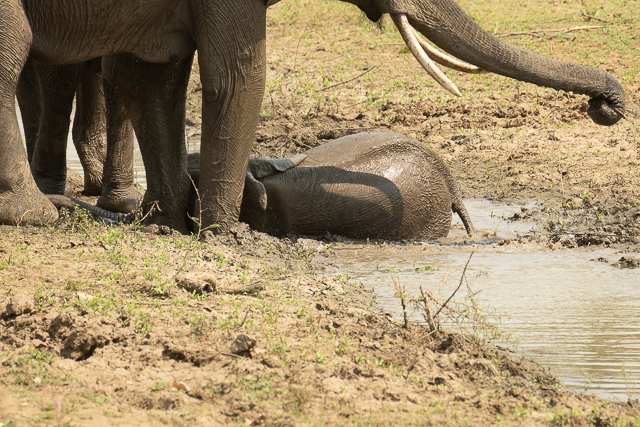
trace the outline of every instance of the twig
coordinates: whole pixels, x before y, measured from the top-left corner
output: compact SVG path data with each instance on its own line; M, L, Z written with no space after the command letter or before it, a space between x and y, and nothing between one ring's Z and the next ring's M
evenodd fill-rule
M331 89L338 86L343 85L359 78L365 75L377 67L378 66L374 66L369 69L355 77L346 81L338 83L322 89L318 90L318 92L320 92Z
M445 276L441 281L438 287L433 293L431 297L435 302L435 297L436 297L438 292L440 291L442 287L446 282L450 273L450 271L448 270Z
M461 276L460 282L457 288L445 302L437 312L435 316L437 318L439 314L446 306L449 302L454 296L460 288L463 282L464 277L466 273L466 271L472 256L473 256L474 252L473 251L470 255L468 260L464 268L463 272Z
M633 19L626 19L618 21L611 21L596 17L592 15L590 15L584 12L581 12L583 16L590 20L592 19L598 21L610 24L618 24L627 23L633 21Z
M588 13L582 12L581 14L589 20L595 20L597 21L611 24L612 22L610 21L595 17L595 16L587 14Z
M430 308L430 304L427 296L422 287L423 286L420 286L420 290L422 295L425 306L425 310L427 314L427 320L430 330L430 332L434 332L436 331L436 327L432 313Z
M505 33L501 33L497 34L497 37L504 37L520 35L536 35L540 33L566 33L575 31L588 30L603 28L608 27L603 25L595 25L593 26L584 26L567 28L559 29L551 29L535 30L516 32Z
M396 295L400 300L403 311L404 325L403 327L406 329L408 328L408 314L406 308L406 285L401 285L399 279L394 279L394 286L396 290Z

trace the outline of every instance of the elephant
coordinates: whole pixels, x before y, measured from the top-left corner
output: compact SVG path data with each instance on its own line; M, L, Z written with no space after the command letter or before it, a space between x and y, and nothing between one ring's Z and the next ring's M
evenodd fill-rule
M157 200L159 207L148 220L187 233L188 180L184 172L187 160L184 136L186 87L194 52L198 50L203 99L201 149L202 166L200 179L201 197L198 210L201 226L219 225L218 231L228 229L239 217L245 176L265 87L266 71L266 10L280 0L151 0L144 2L117 0L7 0L0 3L0 197L0 223L47 223L56 220L57 211L50 201L39 191L32 176L17 124L14 99L19 78L28 55L43 63L55 65L78 64L98 57L111 56L110 65L102 68L104 76L116 89L125 107L138 139L147 175L148 188L143 201L144 207ZM507 45L482 29L452 0L343 0L361 9L371 21L378 21L383 14L390 14L412 54L434 79L449 91L459 96L460 92L429 58L453 68L474 72L483 70L539 85L590 96L588 114L596 124L611 125L620 120L626 107L624 90L612 76L598 69L556 61ZM416 33L420 33L454 58L424 43Z
M120 212L130 212L136 208L137 192L134 185L133 160L133 130L114 88L102 75L102 57L79 64L69 65L51 65L28 58L18 83L17 98L21 110L26 142L28 159L34 179L40 191L49 194L65 194L67 170L66 159L67 139L71 112L75 94L76 104L72 135L73 141L84 172L84 183L83 196L100 196L97 206Z
M328 232L346 237L394 240L411 239L435 240L446 237L450 229L452 210L459 215L469 235L474 234L474 229L453 176L439 155L423 144L400 134L377 132L367 132L343 137L290 158L282 159L262 159L250 158L246 174L240 214L240 219L255 230L278 236L291 234L322 235ZM87 209L101 218L117 222L130 222L134 215L118 215L81 202L53 196L51 200L59 207L74 208L74 204ZM189 212L194 216L199 194L200 153L188 155L188 172L193 183L189 195Z
M64 194L66 183L66 151L70 119L75 94L77 102L72 135L75 146L84 171L84 194L88 196L97 195L101 193L103 167L106 157L106 130L105 103L103 91L103 79L100 71L101 63L99 58L82 64L66 65L51 65L29 58L25 64L17 88L17 97L23 120L28 158L33 176L40 191L49 194Z
M438 154L421 143L398 133L368 132L343 137L309 150L302 156L282 160L250 159L245 181L244 195L239 218L253 229L277 236L289 234L321 235L327 232L347 237L395 240L410 239L434 240L446 237L451 226L452 210L458 214L469 235L474 234L474 228L462 200L462 196L449 169Z

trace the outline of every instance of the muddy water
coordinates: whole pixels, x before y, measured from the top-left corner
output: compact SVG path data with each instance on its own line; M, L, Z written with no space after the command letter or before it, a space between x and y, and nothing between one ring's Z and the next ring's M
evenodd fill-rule
M433 291L449 272L449 279L439 294L449 296L457 286L463 269L471 252L475 251L467 271L467 281L484 311L499 313L500 330L514 334L519 341L515 343L501 343L527 355L558 374L569 389L591 393L610 399L627 400L629 394L640 397L640 272L633 269L618 269L607 264L590 260L603 256L615 260L621 256L610 250L563 250L553 251L538 245L516 247L464 242L463 238L453 236L446 245L375 246L338 244L336 248L342 263L330 273L351 275L351 279L372 287L378 292L380 304L398 319L403 318L399 302L394 296L394 277L404 284L410 297L419 297L419 285ZM496 227L499 236L506 237L529 232L533 225L525 222L509 223L502 219L520 210L520 205L497 205L481 200L465 201L476 228L494 233ZM411 270L426 266L438 267L438 271L416 272ZM422 315L414 311L411 315L413 321L424 322ZM455 299L463 302L466 290L464 285ZM456 229L452 234L460 236L464 233Z

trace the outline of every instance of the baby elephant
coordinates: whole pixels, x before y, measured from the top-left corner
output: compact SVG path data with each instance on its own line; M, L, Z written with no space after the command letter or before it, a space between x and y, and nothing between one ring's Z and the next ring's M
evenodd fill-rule
M275 235L296 234L321 235L327 232L347 237L397 240L404 239L438 239L448 236L453 211L458 214L470 235L474 233L473 226L462 201L460 192L449 170L438 154L421 143L399 134L389 133L362 133L341 138L289 159L250 159L241 208L240 219L253 229ZM196 183L199 173L199 155L191 155L189 170ZM191 191L191 205L195 206L195 191Z

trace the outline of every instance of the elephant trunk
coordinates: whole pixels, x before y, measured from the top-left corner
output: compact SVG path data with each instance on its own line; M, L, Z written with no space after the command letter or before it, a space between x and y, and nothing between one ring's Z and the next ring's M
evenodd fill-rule
M460 59L490 72L538 85L590 96L588 113L595 123L608 126L615 124L623 117L622 112L625 108L625 93L618 81L608 73L591 67L566 63L548 58L508 45L482 29L452 0L431 0L420 2L400 13L406 14L409 22L412 26L442 49Z

